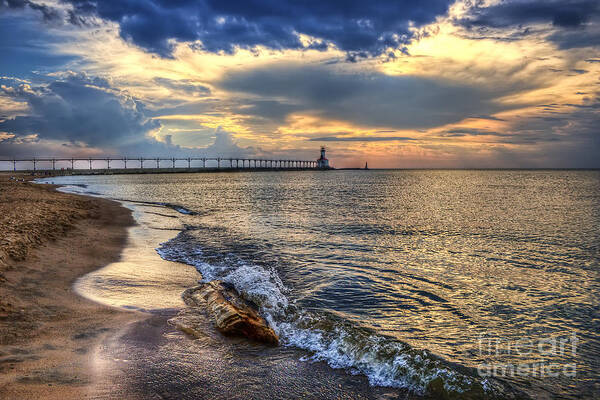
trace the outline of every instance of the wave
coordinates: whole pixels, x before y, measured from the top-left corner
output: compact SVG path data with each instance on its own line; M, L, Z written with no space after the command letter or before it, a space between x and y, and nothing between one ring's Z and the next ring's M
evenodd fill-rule
M335 315L323 312L319 313L300 309L287 295L290 291L283 283L275 270L247 263L229 254L224 262L210 263L205 261L202 250L189 234L183 231L176 237L161 245L156 251L163 259L184 263L196 267L205 282L218 279L231 284L243 298L257 305L261 314L279 336L282 345L295 347L306 350L309 354L302 359L309 362L323 361L333 368L344 368L348 373L365 375L371 385L407 389L419 394L430 392L433 384L443 385L444 392L461 394L470 393L493 394L505 392L498 382L480 378L475 372L465 367L457 367L427 351L415 349L397 339L380 335L368 328L357 326Z
M198 213L183 206L176 204L164 202L156 202L150 201L134 200L119 198L111 198L114 200L118 201L144 205L164 207L169 208L181 214L188 215L198 215ZM60 189L61 191L70 193L90 195L98 196L102 196L102 194L97 192L88 190L90 185L84 184L67 183L63 185ZM40 181L37 183L44 183L45 181Z
M188 209L182 206L176 204L166 203L158 203L158 204L174 210L182 214L189 215L197 215L197 212Z
M197 215L198 213L180 205L171 203L161 202L144 201L138 200L131 200L125 199L117 198L114 200L120 201L153 206L159 206L169 208L182 214L189 215Z

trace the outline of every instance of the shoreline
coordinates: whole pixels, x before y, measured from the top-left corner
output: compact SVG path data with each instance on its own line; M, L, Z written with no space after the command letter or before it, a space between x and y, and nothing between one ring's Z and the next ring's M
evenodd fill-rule
M132 312L100 304L81 296L75 292L73 285L78 278L119 259L127 241L127 229L135 224L131 211L114 201L86 196L58 192L55 185L39 185L31 183L10 181L7 174L0 174L0 228L3 233L0 254L0 398L44 398L48 399L83 398L89 396L100 377L96 376L95 353L104 340L115 335L132 324L147 319L147 314Z
M22 280L33 287L31 310L38 311L36 299L44 296L43 290L47 289L46 274L53 271L46 267L54 251L66 253L75 248L88 250L89 243L76 242L81 230L86 231L94 245L101 246L111 238L98 236L101 227L111 231L119 248L113 259L73 275L66 289L61 281L65 296L57 296L71 302L88 303L83 307L51 303L46 311L52 317L56 310L74 313L87 311L88 315L72 315L59 323L42 319L43 331L32 340L24 340L24 349L18 346L4 346L5 318L0 316L0 369L11 374L0 378L0 395L10 398L115 398L146 398L158 395L176 395L188 398L205 397L209 392L213 399L232 389L239 394L246 393L242 381L260 388L262 394L278 398L281 383L291 384L303 394L312 393L325 398L375 398L391 396L423 398L409 390L370 385L365 375L349 373L345 368L330 368L326 362L306 363L305 354L299 349L258 347L245 339L230 339L216 333L213 324L194 310L184 310L199 326L200 335L191 335L176 324L174 309L160 309L147 313L130 313L100 303L80 294L72 283L86 275L93 281L93 272L110 269L108 277L120 281L115 273L115 266L141 260L128 260L126 249L131 247L138 235L130 233L129 228L136 230L147 223L118 202L95 197L58 192L55 185L34 185L22 183L23 187L45 190L44 194L68 199L74 203L75 221L67 221L68 232L31 253L20 265L24 271ZM72 265L73 261L62 254L64 261L57 269ZM94 207L94 212L78 214L85 205ZM277 379L270 383L262 381L265 373ZM114 217L114 213L127 216L127 222ZM98 207L105 209L113 208L113 212L98 213ZM200 365L212 365L212 368L189 368ZM235 354L231 362L223 354ZM150 265L142 260L134 265ZM223 370L228 361L231 371ZM96 229L96 234L87 231L90 227ZM116 234L119 229L125 232L125 236ZM220 374L214 375L211 369L220 370ZM172 383L175 377L183 382ZM139 257L139 251L134 249L135 256ZM253 370L245 370L250 363ZM297 371L296 375L289 374L291 370ZM164 261L173 265L181 263ZM263 374L256 373L263 367ZM147 275L148 267L142 270Z
M271 347L262 345L242 337L226 337L220 333L209 316L203 310L183 304L183 308L138 308L144 311L143 317L104 334L95 343L95 351L90 356L95 375L83 393L89 398L149 398L159 396L183 398L228 398L225 393L260 395L264 398L281 398L282 385L290 390L288 398L311 395L324 398L378 398L401 394L407 398L422 398L403 389L375 386L371 386L365 376L350 374L345 370L332 368L325 362L305 362L303 350L292 347ZM146 265L144 269L135 268L145 275L143 281L147 281L150 261L139 249L149 237L144 234L142 243L137 243L141 232L132 233L147 226L148 221L139 218L137 211L132 208L137 223L130 229L127 243L118 260L81 276L93 284L95 274L101 279L121 279L121 272L132 272L126 264ZM182 287L182 291L197 285L199 273L195 267L161 258L162 272L168 272L169 266L176 267L178 276L182 275L181 266L188 268L193 279ZM181 311L193 320L200 335L191 335L176 324ZM92 301L97 301L87 286L83 295L74 285L71 290ZM102 294L102 303L121 306ZM127 304L136 304L135 298L129 297ZM273 377L268 382L264 382L264 375ZM152 245L152 257L158 257ZM209 368L192 368L201 365L210 366ZM145 292L153 287L144 285ZM50 184L38 185L53 188ZM145 260L139 260L140 254Z

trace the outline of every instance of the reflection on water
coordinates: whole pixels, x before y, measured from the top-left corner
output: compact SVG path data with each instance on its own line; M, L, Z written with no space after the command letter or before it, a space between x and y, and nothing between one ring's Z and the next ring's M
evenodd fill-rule
M207 277L227 278L246 296L258 302L287 342L309 350L307 357L366 374L374 384L398 383L411 374L432 374L432 369L419 369L413 357L423 351L441 356L447 361L474 368L489 364L528 365L541 361L558 365L576 364L576 377L531 375L508 377L510 382L536 395L588 395L599 392L599 364L598 314L600 242L600 173L596 171L336 171L328 172L285 172L160 175L62 178L66 182L90 185L84 189L115 198L182 205L197 215L180 214L172 209L147 207L149 211L168 215L154 215L162 228L185 227L184 232L162 231L160 253L167 259L193 264ZM578 340L576 352L526 352L505 351L512 344L551 338L567 338L574 334ZM359 332L368 332L359 343L339 339ZM487 352L490 338L501 343L499 354ZM187 278L173 285L165 284L160 290L177 292ZM380 350L405 346L409 349L382 355ZM143 270L131 280L142 283L149 277ZM165 273L167 283L181 276L175 267L173 275ZM379 345L375 353L367 351Z
M197 271L191 267L187 268L178 263L165 261L158 256L155 250L158 243L168 240L179 232L181 225L176 216L177 212L163 207L125 203L133 209L137 224L129 229L128 244L123 251L120 260L80 278L75 285L76 291L83 296L95 301L118 307L140 310L152 310L184 307L181 292L187 288L196 284L199 278Z

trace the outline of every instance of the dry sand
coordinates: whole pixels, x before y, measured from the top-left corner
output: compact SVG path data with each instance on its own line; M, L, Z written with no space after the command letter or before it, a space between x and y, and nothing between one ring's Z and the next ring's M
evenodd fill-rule
M0 175L0 399L64 399L89 397L94 380L94 355L97 348L108 335L114 335L130 323L144 319L145 314L122 311L95 303L78 296L71 287L77 278L118 259L127 238L127 228L134 223L131 212L116 202L56 192L53 186L10 181L8 174Z

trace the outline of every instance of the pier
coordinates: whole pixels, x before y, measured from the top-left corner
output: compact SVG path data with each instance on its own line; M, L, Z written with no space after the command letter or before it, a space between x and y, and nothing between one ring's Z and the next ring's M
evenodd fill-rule
M0 159L0 170L8 171L37 172L55 172L85 174L151 173L172 172L189 172L245 170L297 170L318 169L318 161L306 160L267 159L257 158L189 157L185 158L175 157L168 158L160 157L107 157L93 158L42 158Z

